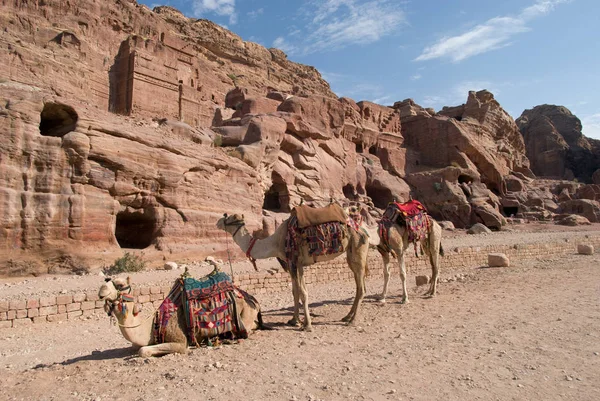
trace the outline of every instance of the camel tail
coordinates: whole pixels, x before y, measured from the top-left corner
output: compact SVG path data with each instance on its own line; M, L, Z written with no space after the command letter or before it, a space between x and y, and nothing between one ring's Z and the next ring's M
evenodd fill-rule
M444 248L443 247L441 243L440 242L440 246L439 253L442 257L445 256Z

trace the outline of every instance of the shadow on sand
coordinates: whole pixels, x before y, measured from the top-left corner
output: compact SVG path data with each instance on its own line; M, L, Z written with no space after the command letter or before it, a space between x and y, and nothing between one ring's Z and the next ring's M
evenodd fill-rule
M101 351L93 351L90 355L86 355L73 358L61 362L49 364L39 364L32 368L35 369L40 369L47 368L51 367L55 365L61 365L66 366L82 361L96 361L116 359L122 359L128 357L137 355L137 349L134 347L129 346L129 347L120 348Z

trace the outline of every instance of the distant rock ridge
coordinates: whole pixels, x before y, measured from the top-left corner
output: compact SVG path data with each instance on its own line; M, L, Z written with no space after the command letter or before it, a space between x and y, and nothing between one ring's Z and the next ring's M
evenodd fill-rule
M525 141L528 159L530 159L532 171L539 176L571 180L576 179L582 182L591 183L594 172L600 168L600 141L585 137L582 133L582 122L564 106L560 106L544 104L524 111L516 121Z

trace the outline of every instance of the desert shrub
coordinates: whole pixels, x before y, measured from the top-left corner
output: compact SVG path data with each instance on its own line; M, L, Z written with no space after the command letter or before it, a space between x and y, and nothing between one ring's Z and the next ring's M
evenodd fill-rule
M213 144L214 147L218 147L222 146L222 136L218 134L214 137Z
M104 268L104 274L116 274L126 272L137 272L142 270L146 267L146 263L140 256L127 252L120 258L116 259L114 263L110 266Z

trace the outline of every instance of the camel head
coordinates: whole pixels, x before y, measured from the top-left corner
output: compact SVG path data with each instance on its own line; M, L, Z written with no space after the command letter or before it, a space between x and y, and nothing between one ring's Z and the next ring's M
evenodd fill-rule
M220 229L225 231L235 236L239 229L245 225L244 219L244 215L236 214L230 215L224 214L222 218L218 220L216 226Z
M121 305L125 302L133 302L133 297L131 294L130 278L106 278L104 283L100 288L98 294L100 300L105 300L104 310L110 317L118 306L123 309Z

